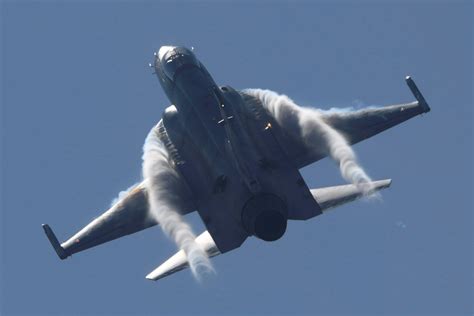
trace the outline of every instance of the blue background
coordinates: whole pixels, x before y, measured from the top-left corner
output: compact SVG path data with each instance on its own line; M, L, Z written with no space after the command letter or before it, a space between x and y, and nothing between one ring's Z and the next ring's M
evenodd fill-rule
M344 2L226 2L110 2L2 1L2 102L1 234L2 242L1 314L327 314L471 314L473 310L473 170L472 166L473 6L471 1L358 3ZM155 283L145 280L144 276L175 252L175 245L156 227L60 261L44 235L40 224L48 222L62 241L106 209L116 194L141 178L141 149L145 136L169 103L148 66L156 49L165 44L195 46L195 52L219 84L228 84L236 88L268 88L288 95L300 104L324 108L398 103L414 100L402 79L411 73L433 110L354 147L362 163L374 179L393 178L392 188L383 192L383 202L356 202L307 222L290 222L286 236L273 244L251 238L241 248L213 260L218 274L199 285L187 270ZM310 188L343 183L335 164L327 159L301 170ZM204 229L197 215L190 215L196 234Z

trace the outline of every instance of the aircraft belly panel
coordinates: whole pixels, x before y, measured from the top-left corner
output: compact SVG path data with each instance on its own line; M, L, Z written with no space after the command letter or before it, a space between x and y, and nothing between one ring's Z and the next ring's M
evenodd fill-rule
M179 138L184 134L193 133L185 128L178 118L179 114L175 111L164 116L164 124L166 128L167 135L173 143L177 143L176 148L179 153L180 161L176 163L176 167L194 194L197 209L199 214L221 253L229 251L240 246L248 236L247 231L243 228L241 220L241 211L244 204L250 197L250 193L244 186L235 172L219 154L216 147L212 146L201 147L193 142L179 142ZM209 159L213 157L218 160Z
M239 247L250 234L243 227L241 215L243 207L246 201L251 197L250 193L245 186L235 177L227 180L225 191L212 194L209 198L198 205L198 211L207 229L213 238L220 252L224 253Z
M307 219L321 214L322 212L318 204L313 198L310 191L298 170L286 153L278 140L282 138L282 131L273 118L264 111L261 103L252 102L243 95L245 103L244 106L247 113L243 117L242 121L245 126L245 130L251 135L255 146L261 157L258 165L254 165L255 169L253 170L256 174L263 187L270 192L275 193L283 199L287 205L289 219Z
M261 184L264 189L279 196L286 203L288 210L288 219L304 219L313 217L322 213L318 203L314 200L310 191L298 170L293 166L291 162L282 150L275 138L272 131L269 128L264 135L262 135L269 153L273 153L272 157L275 168L262 169L258 170L258 178ZM279 154L274 154L279 152Z

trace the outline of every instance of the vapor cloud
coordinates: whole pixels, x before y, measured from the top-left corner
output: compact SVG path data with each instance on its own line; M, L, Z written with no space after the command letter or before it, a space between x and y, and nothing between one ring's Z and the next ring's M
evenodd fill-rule
M243 92L259 99L267 110L285 130L290 131L294 136L302 138L307 147L316 152L324 151L324 153L330 156L338 163L342 177L347 181L356 185L361 192L365 195L369 195L375 191L370 178L358 162L354 152L342 134L325 122L322 116L322 112L318 110L299 106L286 95L281 95L271 90L253 89L248 89ZM348 112L348 108L338 111L332 109L329 114L336 115L339 113L344 116Z
M114 198L111 202L110 207L114 206L117 203L127 196L133 189L137 187L140 183L136 183L134 184L125 190L124 191L120 191L117 197Z
M158 137L158 129L156 125L149 133L145 141L143 149L143 176L145 180L145 185L147 189L150 213L160 225L164 233L174 241L180 249L185 252L191 270L196 279L200 281L204 274L215 272L206 253L195 241L196 237L188 223L182 218L178 205L181 198L178 193L181 179L179 175L172 166L168 153L164 145Z

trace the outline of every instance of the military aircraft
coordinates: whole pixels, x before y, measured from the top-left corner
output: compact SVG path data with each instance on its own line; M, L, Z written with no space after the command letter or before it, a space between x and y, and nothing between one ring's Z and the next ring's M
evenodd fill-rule
M157 126L160 139L165 145L173 166L185 182L179 193L179 212L183 215L197 210L207 229L195 240L211 257L225 253L241 246L250 235L265 241L274 241L283 236L286 230L288 220L307 220L345 203L355 200L363 195L356 185L350 184L314 189L309 189L299 172L300 168L324 158L328 154L312 150L300 139L280 125L255 97L227 86L218 86L206 69L191 50L184 47L162 46L155 55L152 66L166 94L173 105L167 108ZM59 258L64 259L76 253L123 236L128 235L159 224L149 213L147 186L142 182L109 209L66 241L60 244L49 226L45 223L42 227ZM416 116L431 111L429 106L411 78L407 76L406 81L417 101L383 107L367 111L361 110L338 116L327 114L324 118L332 127L344 135L349 144L354 144ZM185 253L181 250L148 275L147 279L156 280L188 267ZM375 191L389 187L391 179L371 182Z

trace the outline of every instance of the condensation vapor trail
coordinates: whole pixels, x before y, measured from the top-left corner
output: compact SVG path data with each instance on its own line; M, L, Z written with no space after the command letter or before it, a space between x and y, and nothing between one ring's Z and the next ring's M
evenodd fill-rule
M140 185L140 183L136 183L134 184L125 190L124 191L120 191L117 197L116 197L112 200L110 205L111 207L115 205L117 203L123 199L135 188Z
M355 153L342 135L323 120L321 112L315 109L301 107L294 103L290 98L285 95L280 95L275 92L270 90L254 89L246 89L243 92L259 99L263 105L284 129L293 133L296 137L301 137L309 148L317 152L321 150L321 146L339 165L341 174L345 180L354 184L366 195L370 195L374 189L370 178L358 163Z
M188 223L185 222L179 211L179 188L181 179L176 171L171 165L168 153L164 145L158 137L158 129L156 125L149 133L145 141L143 149L143 175L148 194L148 198L150 213L162 228L163 232L175 242L179 248L185 252L192 272L196 279L201 280L203 274L215 272L206 253L195 241L196 237Z

